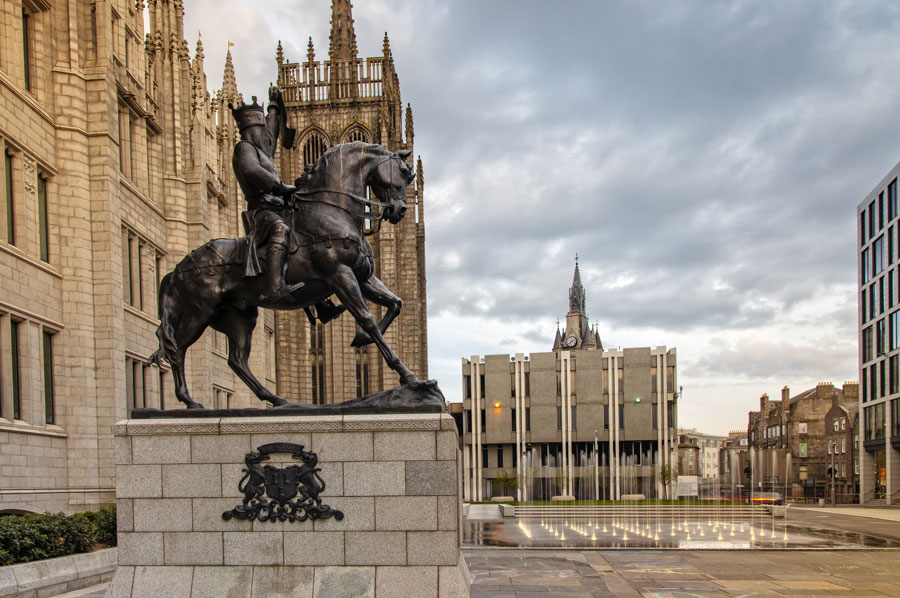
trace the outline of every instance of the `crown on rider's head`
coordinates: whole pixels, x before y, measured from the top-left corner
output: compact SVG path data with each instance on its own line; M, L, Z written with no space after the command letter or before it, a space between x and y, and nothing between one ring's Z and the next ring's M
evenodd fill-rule
M229 104L233 117L238 125L239 131L243 132L246 129L253 126L266 126L265 114L262 107L257 102L256 96L252 96L253 103L249 105L243 104L237 108Z

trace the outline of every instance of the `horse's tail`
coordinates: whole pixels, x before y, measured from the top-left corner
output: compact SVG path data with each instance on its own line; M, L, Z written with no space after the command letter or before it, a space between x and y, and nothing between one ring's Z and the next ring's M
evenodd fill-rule
M156 331L159 342L159 349L150 356L149 363L160 365L162 361L171 363L180 361L179 350L174 336L179 316L175 307L175 302L172 292L172 281L173 273L170 272L164 276L159 287L158 308L160 323Z

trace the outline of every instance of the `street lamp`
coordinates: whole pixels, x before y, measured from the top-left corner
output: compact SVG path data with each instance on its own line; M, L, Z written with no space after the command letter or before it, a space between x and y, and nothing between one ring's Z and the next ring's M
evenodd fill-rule
M829 471L829 476L831 480L831 503L833 508L835 505L835 467L834 458L837 447L837 442L833 440L830 441L831 449L830 451L831 455L831 467Z

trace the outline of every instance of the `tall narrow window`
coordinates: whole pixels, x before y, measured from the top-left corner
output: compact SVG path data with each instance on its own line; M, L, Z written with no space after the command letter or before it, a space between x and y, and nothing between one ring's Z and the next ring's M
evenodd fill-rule
M498 468L502 468L504 467L503 462L503 447L498 445L497 450L497 466Z
M888 186L888 219L889 221L896 217L898 213L897 194L897 179L895 178Z
M526 407L525 410L525 425L526 431L531 431L531 426L530 407Z
M557 407L557 430L562 430L562 407L558 406Z
M13 158L8 149L4 153L4 168L5 188L6 210L6 241L10 244L15 244L14 207L13 180Z
M480 430L482 434L486 433L486 413L485 409L481 409L480 428Z
M625 415L624 408L624 404L619 404L618 409L619 407L619 412L618 425L619 429L624 429L624 413Z
M609 403L604 405L603 420L603 424L604 430L609 430L609 421L610 407Z
M20 322L11 319L10 326L10 344L11 366L12 400L13 419L22 420L19 354L19 336Z
M480 398L485 398L485 391L486 393L485 384L485 375L481 373L480 378Z
M512 428L511 428L513 432L517 431L517 411L514 407L511 410L511 416Z
M54 384L53 371L52 342L53 336L51 332L45 330L43 333L43 345L42 347L43 359L44 405L45 423L50 424L55 424L55 407Z
M47 179L40 173L37 182L39 239L40 249L40 259L45 262L49 262L49 239L47 193Z
M33 35L32 28L32 17L26 9L22 9L22 16L23 44L23 64L24 86L27 91L32 91L32 78L31 74L32 66L32 39Z
M525 372L524 376L525 378L525 383L524 396L529 397L530 397L530 372Z

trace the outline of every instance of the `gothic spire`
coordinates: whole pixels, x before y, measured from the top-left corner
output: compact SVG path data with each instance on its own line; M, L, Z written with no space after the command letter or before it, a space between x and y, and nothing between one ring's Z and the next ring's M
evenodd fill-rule
M333 0L330 38L329 57L332 62L341 61L348 61L356 59L358 55L357 45L352 14L352 5L350 0Z
M222 89L226 104L235 100L237 95L237 90L236 81L230 46L227 51L226 56Z
M407 147L412 148L414 139L414 126L413 115L411 107L408 102L406 109L406 129L405 134Z
M581 279L577 255L572 285L569 291L569 311L585 315L586 310L585 305L585 293Z
M387 32L385 32L383 40L383 59L387 60L392 57L392 54L389 37Z
M279 65L284 64L284 58L283 47L281 41L282 40L278 40L276 51L276 60Z
M311 63L315 62L315 51L313 41L311 35L308 41L307 62Z

